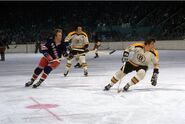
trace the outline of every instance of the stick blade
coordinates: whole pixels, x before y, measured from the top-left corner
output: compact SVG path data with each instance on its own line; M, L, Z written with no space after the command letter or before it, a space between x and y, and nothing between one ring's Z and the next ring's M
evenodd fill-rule
M109 52L110 55L114 53L116 50L115 49Z

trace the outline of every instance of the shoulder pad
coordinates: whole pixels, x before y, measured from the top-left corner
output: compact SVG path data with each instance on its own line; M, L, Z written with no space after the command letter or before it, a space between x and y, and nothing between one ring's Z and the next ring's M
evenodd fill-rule
M129 45L132 46L137 47L144 48L144 44L142 43L136 43Z
M68 34L69 35L71 36L77 33L74 31L73 31Z
M156 58L159 59L158 51L155 49L150 50L151 54L152 52Z
M80 33L86 37L88 37L86 33L84 32Z

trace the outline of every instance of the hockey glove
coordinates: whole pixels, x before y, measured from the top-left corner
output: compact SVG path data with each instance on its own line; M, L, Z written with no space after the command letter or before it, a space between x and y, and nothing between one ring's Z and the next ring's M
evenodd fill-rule
M89 52L88 46L90 45L86 44L83 49L84 49L85 54L86 53Z
M128 61L129 52L125 51L124 51L123 55L122 60L123 63Z
M68 57L68 53L66 52L64 52L63 55L63 57Z
M154 86L158 85L157 84L158 75L159 71L158 69L154 69L153 74L151 80L151 84Z
M68 58L71 59L74 57L73 53L71 51L68 55Z
M72 49L71 46L67 46L66 48L68 52L69 50L69 52L73 50Z
M89 49L84 49L85 54L86 53L89 52Z
M84 49L87 49L89 45L87 43L85 46L84 44Z

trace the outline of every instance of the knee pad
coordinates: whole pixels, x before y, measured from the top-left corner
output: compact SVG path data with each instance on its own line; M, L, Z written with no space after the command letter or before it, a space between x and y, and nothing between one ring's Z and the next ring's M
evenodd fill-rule
M67 63L71 64L73 60L73 58L71 59L67 59Z
M136 77L138 80L142 80L145 76L146 72L144 69L140 69L137 73Z
M144 71L146 70L141 69L138 71L137 72L136 76L134 76L131 80L130 86L131 85L137 84L140 80L142 80L144 77L146 72Z
M52 70L53 69L49 66L46 66L44 69L44 73L48 75Z
M79 58L79 62L83 63L81 64L86 63L85 56L80 56Z
M34 74L39 75L42 71L43 69L38 67L34 70Z
M119 71L115 73L114 77L118 80L122 79L125 75L125 73L123 73L120 69Z

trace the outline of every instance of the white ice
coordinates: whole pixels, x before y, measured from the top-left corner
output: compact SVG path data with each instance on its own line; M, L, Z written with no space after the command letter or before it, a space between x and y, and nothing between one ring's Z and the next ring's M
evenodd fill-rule
M68 77L63 77L64 67L67 61L63 60L59 68L53 71L42 85L38 89L26 88L23 85L31 78L34 69L37 65L39 60L42 55L40 54L7 54L5 62L0 61L0 124L185 124L185 51L175 51L164 50L159 51L160 59L160 72L157 86L155 87L151 85L150 80L152 73L152 65L151 65L145 78L139 84L132 86L128 92L118 94L116 91L118 86L117 84L108 92L103 91L104 86L108 84L113 74L120 69L122 65L121 61L122 51L117 51L111 55L107 55L109 51L100 51L100 58L95 59L93 58L94 54L90 52L87 56L87 60L89 67L89 76L84 78L82 69L72 69ZM56 104L59 106L55 108L37 109L30 109L25 107L32 105L39 105L42 104ZM133 72L121 80L121 88L125 85L136 72Z

